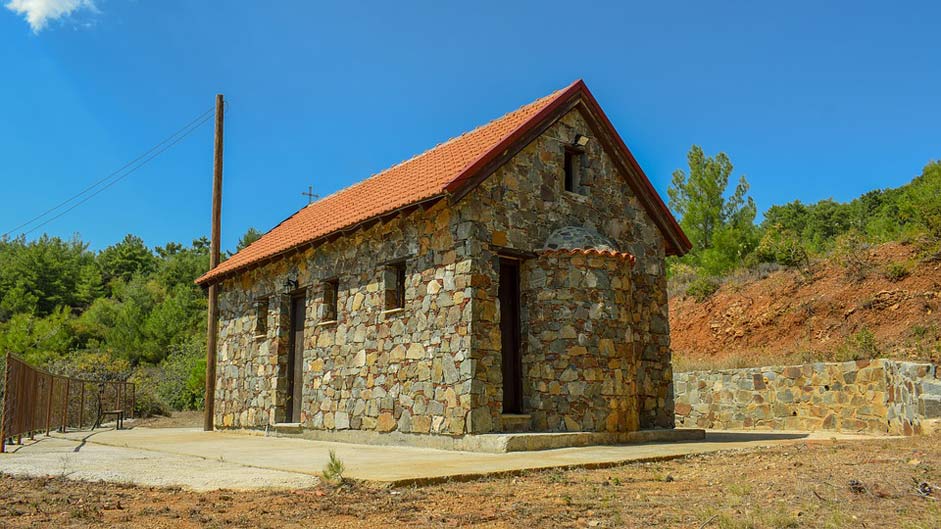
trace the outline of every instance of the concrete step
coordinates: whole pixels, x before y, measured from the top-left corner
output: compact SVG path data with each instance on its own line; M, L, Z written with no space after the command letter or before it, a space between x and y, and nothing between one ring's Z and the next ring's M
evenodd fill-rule
M301 434L304 430L301 423L277 423L271 426L271 431L278 434Z
M502 414L501 417L502 428L504 432L513 433L521 433L531 431L531 415L527 414Z
M475 451L505 453L510 452L532 451L598 445L626 444L701 440L705 438L705 429L654 429L629 432L612 433L596 432L496 433L465 436L466 449Z

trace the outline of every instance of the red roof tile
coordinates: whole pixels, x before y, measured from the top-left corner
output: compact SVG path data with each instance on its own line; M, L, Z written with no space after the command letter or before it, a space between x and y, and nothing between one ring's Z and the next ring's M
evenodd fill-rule
M583 248L563 249L550 249L542 250L538 255L576 255L612 257L628 261L632 267L635 263L636 259L634 255L628 252L622 252L608 249L588 248Z
M571 85L442 144L356 184L306 206L265 234L258 240L197 279L197 284L213 283L225 276L268 260L319 239L399 209L442 196L459 188L482 167L509 147L524 132L573 96L580 94L596 104L582 81L577 81ZM659 206L665 207L658 195ZM670 221L676 223L667 211Z

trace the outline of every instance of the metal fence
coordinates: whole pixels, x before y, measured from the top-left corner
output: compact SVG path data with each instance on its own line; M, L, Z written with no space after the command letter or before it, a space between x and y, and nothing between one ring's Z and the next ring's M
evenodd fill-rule
M16 356L8 353L6 357L6 366L4 375L2 413L0 417L0 452L4 451L7 440L15 439L20 443L23 436L34 437L37 432L50 433L53 429L63 432L70 428L82 429L95 426L105 412L122 411L125 417L132 417L135 403L135 387L133 383L122 381L95 381L55 375L32 366Z

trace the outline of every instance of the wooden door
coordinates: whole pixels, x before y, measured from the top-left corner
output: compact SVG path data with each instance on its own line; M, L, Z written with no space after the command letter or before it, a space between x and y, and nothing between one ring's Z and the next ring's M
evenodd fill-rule
M299 294L292 297L291 303L290 320L289 347L287 367L287 379L288 383L286 404L285 409L287 422L299 422L302 401L303 375L304 330L306 314L306 299L304 294Z
M503 413L523 413L521 340L520 335L520 318L519 261L502 257L500 261L499 282L500 320L503 382Z

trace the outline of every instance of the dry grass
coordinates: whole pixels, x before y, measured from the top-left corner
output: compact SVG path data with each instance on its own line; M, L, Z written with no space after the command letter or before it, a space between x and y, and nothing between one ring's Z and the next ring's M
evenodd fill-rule
M136 420L132 423L128 424L132 427L163 428L194 428L203 426L204 413L201 411L177 411L167 417L157 416Z
M839 443L819 442L697 456L668 462L639 464L600 470L551 470L517 477L393 490L379 490L356 486L290 491L193 493L170 489L154 489L98 483L81 483L58 479L17 479L0 475L0 527L119 527L134 528L258 527L262 528L355 527L659 527L704 528L795 528L888 527L913 529L941 527L941 491L925 496L916 491L919 484L941 487L941 437L931 437Z
M846 338L838 348L828 351L817 351L806 349L795 352L783 353L764 350L741 352L733 356L689 356L682 354L674 354L673 367L676 372L734 369L754 367L789 365L799 365L818 362L842 362L854 360L883 358L883 355L872 340L870 333L864 329L859 332Z

